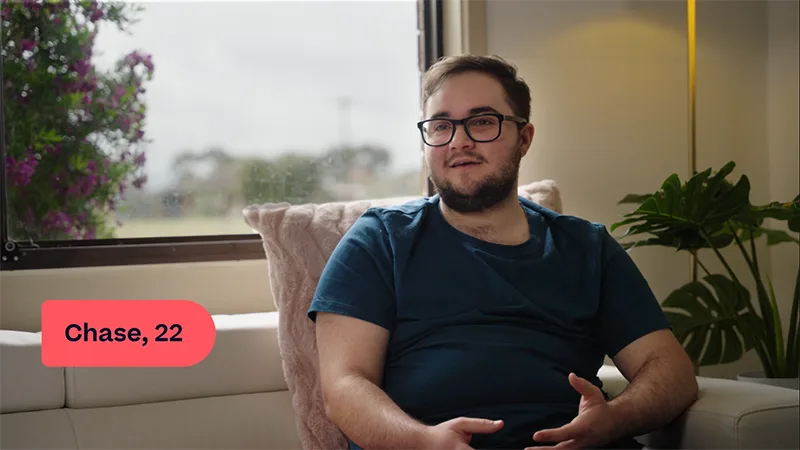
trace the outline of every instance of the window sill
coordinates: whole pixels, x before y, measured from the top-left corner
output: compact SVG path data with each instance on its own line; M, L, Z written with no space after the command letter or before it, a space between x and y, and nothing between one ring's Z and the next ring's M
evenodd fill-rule
M266 259L262 241L258 235L227 235L225 236L196 236L185 238L151 238L99 241L67 241L43 243L36 247L18 247L10 246L2 249L2 256L0 260L0 270L5 271L109 266L165 264Z

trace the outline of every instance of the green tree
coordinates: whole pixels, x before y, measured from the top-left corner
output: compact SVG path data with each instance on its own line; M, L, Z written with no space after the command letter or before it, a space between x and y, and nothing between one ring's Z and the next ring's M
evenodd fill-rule
M9 233L16 240L29 240L113 237L115 227L109 224L111 215L128 187L140 188L147 180L143 172L146 106L142 99L145 82L152 79L154 67L150 56L133 52L121 58L112 70L102 71L92 64L92 55L99 24L106 22L125 30L138 8L128 3L100 3L96 1L47 0L43 2L2 0L3 93Z
M183 205L183 213L216 216L228 214L241 199L240 159L229 154L224 148L213 146L200 151L184 150L175 157L172 164L172 168L176 178L173 191L180 196L194 199L193 210L186 209L188 205Z
M292 153L278 156L275 160L262 160L256 159L250 160L243 164L242 183L242 191L245 203L250 204L286 202L296 204L319 201L325 199L321 184L321 173L320 163L314 158Z

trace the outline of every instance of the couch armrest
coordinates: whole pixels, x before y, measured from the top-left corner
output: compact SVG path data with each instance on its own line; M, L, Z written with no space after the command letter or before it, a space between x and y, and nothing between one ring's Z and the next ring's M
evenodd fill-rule
M698 400L682 415L667 427L639 438L648 448L673 448L800 449L800 392L790 389L724 379L698 377L700 392ZM619 394L628 383L614 366L604 366L598 374L603 381L607 392L613 396Z

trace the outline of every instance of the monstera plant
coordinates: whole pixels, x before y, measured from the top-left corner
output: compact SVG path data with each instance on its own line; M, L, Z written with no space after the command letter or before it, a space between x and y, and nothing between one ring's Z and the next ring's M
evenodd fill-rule
M715 172L709 169L696 174L683 183L676 173L668 177L657 192L645 195L629 194L618 203L636 205L635 209L609 228L612 232L622 227L628 227L620 240L623 246L629 249L646 246L661 246L692 254L699 270L695 278L669 294L661 303L677 337L698 367L733 362L740 359L746 351L755 350L763 366L763 373L766 378L797 378L800 361L800 267L797 272L788 322L783 325L779 313L778 302L770 278L763 272L756 249L756 240L765 239L768 246L783 244L800 246L797 234L800 230L800 194L790 201L756 205L750 203L750 182L744 174L734 184L727 179L736 165L731 161ZM743 258L748 270L743 274L735 272L722 250L732 246L734 254ZM711 272L706 258L716 258L721 264L721 273ZM788 225L784 227L767 228L767 219ZM751 293L745 286L745 280L752 281L755 292Z

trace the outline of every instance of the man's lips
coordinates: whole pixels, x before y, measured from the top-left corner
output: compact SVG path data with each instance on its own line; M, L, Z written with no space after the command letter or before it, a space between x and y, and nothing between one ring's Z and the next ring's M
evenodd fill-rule
M475 161L469 160L471 161L457 161L449 165L450 168L457 168L470 167L475 166L481 164L479 161Z

